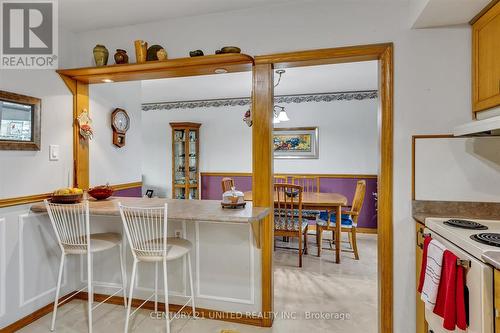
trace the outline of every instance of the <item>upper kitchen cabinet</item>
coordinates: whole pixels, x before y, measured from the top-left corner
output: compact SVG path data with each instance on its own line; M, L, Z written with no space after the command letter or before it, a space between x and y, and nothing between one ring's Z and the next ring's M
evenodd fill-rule
M500 105L500 2L498 2L484 13L478 20L473 23L472 28L473 32L472 37L473 48L472 61L473 66L472 71L473 75L472 79L473 99L473 112L477 112Z

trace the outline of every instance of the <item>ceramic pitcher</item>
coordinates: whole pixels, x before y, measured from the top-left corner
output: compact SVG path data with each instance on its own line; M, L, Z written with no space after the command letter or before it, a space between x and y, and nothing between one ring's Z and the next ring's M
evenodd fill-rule
M147 49L148 45L147 42L146 42L142 40L136 40L135 42L136 62L138 63L142 63L146 62L147 56Z

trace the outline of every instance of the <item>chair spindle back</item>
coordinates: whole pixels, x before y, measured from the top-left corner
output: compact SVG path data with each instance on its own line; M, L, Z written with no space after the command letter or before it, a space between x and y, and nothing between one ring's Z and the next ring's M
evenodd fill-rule
M313 192L319 193L319 185L320 181L319 177L311 176L295 176L293 177L292 178L292 184L298 185L302 187L304 192L314 193Z
M288 183L288 178L287 176L279 175L274 175L273 180L274 184L279 184Z
M352 217L354 222L357 223L360 211L361 211L365 197L366 187L366 181L364 180L358 180L353 200L352 205L351 211L355 212L356 214Z
M87 199L81 203L73 204L60 204L52 203L47 200L44 200L45 205L54 230L60 246L63 251L65 246L70 246L74 248L88 249L88 245L90 242L89 208Z
M119 202L120 212L129 243L131 247L134 257L155 256L166 256L167 248L167 204L163 207L144 208L130 207L124 206Z
M222 186L222 192L224 193L231 190L234 186L235 187L233 179L228 177L223 177L221 182Z
M280 223L275 223L275 229L284 230L295 230L295 221L298 221L298 225L302 226L302 187L297 185L284 183L286 184L274 184L274 188L276 197L275 204L275 218L280 218Z

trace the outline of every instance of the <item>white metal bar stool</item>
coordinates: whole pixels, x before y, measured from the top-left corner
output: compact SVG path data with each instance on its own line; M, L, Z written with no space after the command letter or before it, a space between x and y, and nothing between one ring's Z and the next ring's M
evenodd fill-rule
M154 296L155 312L158 312L158 263L163 262L163 271L165 302L166 332L170 333L170 322L168 294L167 262L187 256L188 263L190 290L190 295L186 302L176 314L178 314L191 302L193 317L195 317L196 312L194 298L193 279L190 253L192 246L191 242L183 238L171 237L167 237L167 203L164 207L150 208L127 207L119 203L120 212L126 233L132 252L134 259L129 294L129 300L124 332L128 333L129 318L140 308ZM137 269L138 262L144 262L155 263L155 292L147 299L131 314L131 307L133 296L133 291Z
M122 250L122 236L118 233L104 233L90 234L90 228L89 207L87 199L83 203L75 204L55 204L45 200L45 204L60 247L62 252L58 276L57 286L51 328L54 332L62 277L66 255L87 255L87 268L88 282L86 286L67 297L63 302L78 293L86 289L88 292L88 332L92 333L92 311L110 298L123 291L124 305L126 306L127 302L126 293L126 278ZM113 294L100 303L93 307L94 293L94 288L92 282L92 254L118 247L119 253L121 272L122 286Z

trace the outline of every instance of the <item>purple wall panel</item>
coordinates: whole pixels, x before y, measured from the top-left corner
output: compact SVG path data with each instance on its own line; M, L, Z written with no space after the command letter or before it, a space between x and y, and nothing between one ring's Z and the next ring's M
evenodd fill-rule
M222 189L221 184L222 178L227 176L211 176L201 175L201 200L222 200ZM252 190L252 176L230 176L234 180L236 189L243 192Z
M114 192L113 196L122 197L142 197L142 187L138 186L140 187L136 187L122 190L118 190Z
M334 192L341 193L347 197L350 205L355 193L356 182L360 179L365 179L367 184L365 200L363 206L358 222L358 227L363 228L377 228L377 219L376 202L373 193L377 193L377 179L373 178L336 178L326 177L320 179L320 192ZM221 200L222 196L221 180L224 176L201 175L201 199ZM252 176L230 176L234 179L236 188L241 191L248 191L252 189Z

